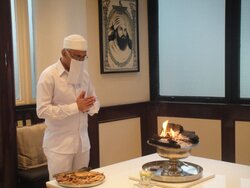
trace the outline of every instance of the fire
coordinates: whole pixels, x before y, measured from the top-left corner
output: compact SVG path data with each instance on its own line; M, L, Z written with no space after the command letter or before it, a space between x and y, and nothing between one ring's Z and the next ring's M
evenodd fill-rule
M172 128L170 130L170 137L173 138L176 136L175 130L174 132Z
M163 122L162 127L162 131L160 135L160 137L165 137L170 136L172 138L176 136L176 135L175 131L171 128L169 133L167 130L168 122L168 120L167 120Z
M168 121L167 119L164 123L163 121L162 127L162 131L160 135L160 137L166 137L167 135L167 129Z

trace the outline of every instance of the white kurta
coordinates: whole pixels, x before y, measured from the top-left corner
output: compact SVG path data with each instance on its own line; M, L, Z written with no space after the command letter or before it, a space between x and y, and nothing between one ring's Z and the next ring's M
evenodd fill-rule
M43 143L43 147L49 150L57 153L66 154L71 154L76 153L79 145L79 140L82 144L82 152L86 151L90 149L90 144L88 134L88 114L92 115L98 112L100 105L98 99L87 113L79 112L78 107L76 103L77 98L82 91L86 91L85 97L90 96L96 96L95 92L90 80L88 72L84 70L81 83L76 85L68 84L67 80L68 76L68 72L64 68L60 61L50 66L42 72L37 85L37 111L38 117L44 119L47 126L44 137Z

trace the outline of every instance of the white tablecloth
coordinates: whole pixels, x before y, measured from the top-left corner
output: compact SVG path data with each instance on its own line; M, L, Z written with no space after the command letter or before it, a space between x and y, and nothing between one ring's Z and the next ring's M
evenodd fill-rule
M203 179L211 175L215 175L215 177L192 187L195 188L250 188L250 166L231 163L215 160L192 156L190 156L183 161L194 163L202 167L203 167ZM142 165L148 162L160 160L165 160L157 155L159 154L152 154L149 155L126 161L104 167L95 169L95 171L103 172L106 178L104 183L96 187L99 188L135 188L136 181L129 180L129 176L139 178L139 172L142 168ZM195 182L191 182L189 183L165 183L164 185L171 187L185 187ZM54 179L46 183L47 188L61 188Z

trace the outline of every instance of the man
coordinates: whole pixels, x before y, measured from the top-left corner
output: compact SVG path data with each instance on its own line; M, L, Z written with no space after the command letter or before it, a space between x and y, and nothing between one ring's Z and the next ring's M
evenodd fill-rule
M124 18L120 16L116 16L112 22L111 31L109 35L109 45L111 54L117 62L122 63L123 63L128 59L131 54L132 45L132 41L129 36L128 31L127 23L126 23Z
M43 144L44 152L47 158L50 180L53 179L53 175L62 172L75 170L88 165L90 152L90 144L88 134L88 114L91 115L98 113L100 105L97 99L93 85L91 83L88 72L85 68L87 53L87 42L81 35L70 35L64 39L63 48L61 52L62 56L56 63L50 66L43 71L39 79L37 86L37 111L38 117L44 119L47 126L44 136Z

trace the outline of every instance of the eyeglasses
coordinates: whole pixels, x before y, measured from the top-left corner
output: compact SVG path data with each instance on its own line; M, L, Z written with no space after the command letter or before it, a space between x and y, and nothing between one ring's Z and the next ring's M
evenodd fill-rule
M72 58L79 61L84 61L88 59L87 53L86 55L75 54L70 51L68 51L70 54L71 58Z
M81 56L82 55L77 55L73 54L75 55L71 55L72 58L79 61L84 61L89 58L88 57L87 55Z

